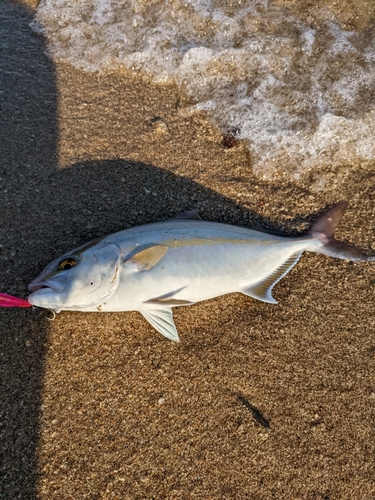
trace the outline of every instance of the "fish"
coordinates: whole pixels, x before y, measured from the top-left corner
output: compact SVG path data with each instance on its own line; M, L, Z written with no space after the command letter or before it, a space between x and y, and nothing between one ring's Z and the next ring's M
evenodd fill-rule
M178 342L179 338L172 314L172 307L186 306L234 292L238 292L267 303L278 304L272 294L272 289L297 263L304 251L312 252L351 261L374 261L375 257L348 243L336 240L333 234L347 207L347 201L342 201L330 207L304 234L296 236L283 235L222 223L202 220L195 211L185 212L173 219L133 227L94 240L66 253L49 264L44 270L29 286L28 302L33 305L49 309L57 313L63 310L90 312L138 311L156 330L169 339Z

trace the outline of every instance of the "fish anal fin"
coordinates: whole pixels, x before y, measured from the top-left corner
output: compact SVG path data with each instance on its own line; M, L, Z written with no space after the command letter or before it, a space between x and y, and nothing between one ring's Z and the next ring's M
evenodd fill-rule
M196 220L201 220L201 218L195 210L188 210L190 211L186 211L182 212L175 217L175 219Z
M275 285L291 270L298 261L301 255L301 252L294 254L290 257L280 266L272 273L268 276L262 280L241 291L242 293L251 297L268 303L277 304L277 301L273 298L272 294L272 290Z
M124 264L127 265L134 266L137 271L143 271L148 270L155 266L166 254L169 248L166 246L156 245L151 247L141 250L134 254L129 258L125 260Z
M172 311L171 307L164 307L162 306L158 307L153 306L140 309L139 311L152 326L160 333L167 338L175 342L179 342L179 338L174 322Z
M267 286L264 282L260 282L240 292L244 294L261 301L273 304L277 304L278 303L273 297L271 292L272 288L267 287Z

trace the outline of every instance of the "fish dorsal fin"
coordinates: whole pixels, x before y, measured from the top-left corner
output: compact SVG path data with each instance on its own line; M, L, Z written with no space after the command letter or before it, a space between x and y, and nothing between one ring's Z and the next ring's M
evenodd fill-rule
M195 210L188 210L190 211L186 211L182 212L175 217L175 219L201 220L201 218Z
M139 311L152 326L160 333L167 338L173 341L179 342L179 338L174 322L172 311L171 307L165 307L161 306L159 307L151 306L153 307L146 307L139 310Z
M272 290L275 285L291 270L298 261L300 257L302 252L294 254L290 257L278 268L271 274L261 281L260 281L241 291L241 293L245 294L251 297L268 303L277 304L277 301L273 298L272 294Z
M143 271L148 270L155 266L166 254L168 251L168 246L157 245L139 251L133 254L132 256L125 260L124 265L127 266L132 266L138 271Z
M181 288L168 293L145 301L144 303L147 304L152 304L169 306L173 307L174 306L190 305L194 303L194 302L189 301L176 298L175 297L178 293L182 291L182 290L187 287L183 287Z

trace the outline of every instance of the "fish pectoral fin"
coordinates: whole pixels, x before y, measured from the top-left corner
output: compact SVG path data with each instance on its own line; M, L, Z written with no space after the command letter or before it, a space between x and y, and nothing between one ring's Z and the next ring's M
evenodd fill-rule
M148 270L155 266L166 254L169 248L166 246L156 245L139 251L124 261L124 266L133 266L136 271L143 271Z
M152 304L170 306L178 306L189 305L194 304L194 302L186 300L175 298L174 297L186 287L181 288L173 291L163 295L145 301L144 303L147 304Z
M139 311L152 326L160 333L167 338L175 342L179 342L179 338L174 322L172 311L170 307L161 307L155 307L143 308L139 310Z
M172 307L187 305L191 305L195 303L187 300L177 299L169 298L171 299L156 298L143 302L146 304L164 305Z
M268 303L277 304L278 302L273 298L272 294L272 290L275 285L291 270L298 261L300 257L302 252L298 252L300 253L294 254L290 257L278 268L272 273L264 279L260 281L241 291L242 293L251 297Z
M175 219L196 220L201 220L201 218L195 210L188 210L190 211L185 211L178 214L175 218Z

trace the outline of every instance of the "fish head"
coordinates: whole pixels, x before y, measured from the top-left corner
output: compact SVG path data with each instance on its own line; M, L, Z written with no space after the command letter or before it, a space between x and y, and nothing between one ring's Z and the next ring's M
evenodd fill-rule
M29 304L59 312L66 309L75 310L82 310L100 303L103 299L111 295L118 286L120 273L120 252L117 245L91 242L63 255L49 264L43 271L28 287L31 293L28 298Z

